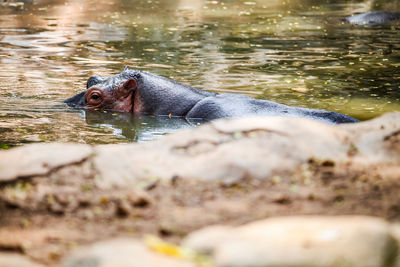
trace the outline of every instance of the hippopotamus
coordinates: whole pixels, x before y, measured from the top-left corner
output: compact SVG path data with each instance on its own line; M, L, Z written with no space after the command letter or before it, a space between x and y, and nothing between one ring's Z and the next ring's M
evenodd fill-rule
M357 25L360 25L371 26L383 24L396 20L400 19L400 13L395 12L379 11L372 11L374 12L370 12L359 14L344 18L343 21L346 22Z
M263 116L287 116L308 118L333 124L357 122L358 120L343 114L323 110L289 106L266 100L255 99L245 95L230 93L218 93L201 90L148 72L131 69L127 67L120 73L110 77L104 77L97 75L92 76L87 80L86 90L64 101L69 106L94 110L107 110L145 114L158 115L180 116L188 119L197 118L208 121L220 118Z

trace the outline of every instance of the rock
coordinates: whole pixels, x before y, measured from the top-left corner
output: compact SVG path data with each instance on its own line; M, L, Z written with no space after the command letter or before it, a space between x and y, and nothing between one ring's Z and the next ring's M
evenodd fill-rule
M27 177L41 175L45 175L56 168L70 164L78 163L89 157L92 153L91 147L87 145L69 144L54 143L48 144L33 144L20 147L5 151L0 151L0 182L5 182L14 180L20 177Z
M297 167L312 160L329 161L365 168L378 165L387 167L400 165L400 141L400 113L392 113L373 120L359 123L338 125L329 125L310 120L299 118L265 117L217 120L197 128L178 132L157 141L143 144L105 145L95 146L64 144L47 144L31 145L0 152L0 181L10 181L20 177L46 175L55 168L62 169L86 159L90 164L97 187L103 189L132 186L140 182L153 182L159 180L168 180L177 176L189 179L212 180L227 184L231 184L245 178L265 179L275 175L293 174ZM57 180L58 172L52 172L52 179Z
M396 256L397 244L393 237L388 223L381 219L363 216L328 216L324 217L312 216L301 216L297 217L278 217L259 221L235 228L210 227L191 233L183 242L183 246L190 248L203 253L212 253L216 266L227 267L242 266L262 267L272 266L276 267L307 266L311 267L358 266L370 267L391 266Z
M38 264L30 260L26 257L18 254L16 253L5 253L1 252L0 255L0 266L3 267L17 267L15 266L22 267L41 267L45 265Z
M361 123L335 126L299 118L283 118L277 117L255 118L248 118L231 120L227 119L218 120L194 129L182 131L168 136L161 140L141 145L129 145L98 146L95 149L97 155L93 160L99 175L98 185L103 188L136 183L141 180L154 178L167 179L176 176L206 180L218 180L222 182L232 183L244 178L264 179L273 175L283 173L290 173L295 167L305 163L310 159L331 160L338 162L353 161L363 166L369 166L373 164L396 163L400 162L400 155L388 144L393 142L384 138L400 129L400 113L393 113L381 117L377 119Z
M25 251L31 248L39 245L44 244L49 240L56 240L62 234L58 231L54 230L36 230L32 229L6 228L0 228L0 251L4 250L5 251Z
M252 118L240 120L219 120L195 130L184 131L177 133L157 142L147 144L138 151L133 152L131 147L116 146L111 148L107 146L98 147L96 151L99 156L94 159L95 165L99 170L102 177L125 177L132 181L142 178L154 176L164 178L168 178L177 175L182 177L233 182L246 177L265 178L275 171L286 170L306 160L316 152L319 157L340 157L340 151L346 151L346 146L341 145L341 141L338 137L346 133L329 125L302 119L300 123L293 119L275 118ZM249 138L248 133L254 132L253 138ZM117 166L114 170L108 166L112 165ZM119 170L119 175L115 175L115 169ZM121 158L130 158L122 162ZM293 150L300 152L293 154ZM236 135L242 135L240 139ZM274 150L278 153L270 153ZM286 158L282 162L282 157Z
M214 226L210 226L194 232L190 234L183 242L183 246L205 254L210 255L214 254L216 248L224 244L229 240L233 240L234 234L233 234L236 229L235 227L231 227L222 225L216 225Z
M133 267L166 266L164 267L194 267L195 265L189 262L158 254L149 249L140 242L134 239L120 238L96 243L85 248L78 249L65 259L62 263L62 267L112 267L116 266Z
M396 261L394 265L392 266L396 267L400 267L400 223L396 222L398 223L393 223L391 226L391 230L392 236L396 239L398 247Z

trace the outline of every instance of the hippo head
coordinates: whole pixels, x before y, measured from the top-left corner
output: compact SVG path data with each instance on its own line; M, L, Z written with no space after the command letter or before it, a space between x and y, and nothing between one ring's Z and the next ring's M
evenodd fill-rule
M134 112L134 102L135 98L138 98L136 92L137 85L136 76L138 75L138 71L130 70L127 66L122 73L109 77L104 77L97 75L92 76L87 80L86 88L88 89L64 101L68 106L85 108L86 109L91 109L110 110L122 112Z

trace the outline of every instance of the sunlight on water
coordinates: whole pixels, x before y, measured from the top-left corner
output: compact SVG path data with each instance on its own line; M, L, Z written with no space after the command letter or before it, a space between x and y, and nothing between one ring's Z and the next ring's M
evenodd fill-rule
M354 13L380 9L400 11L399 1L350 1L268 0L246 1L232 0L210 1L197 0L133 1L120 0L96 1L60 0L54 1L8 1L0 3L0 148L32 142L52 141L90 143L113 143L150 140L181 128L192 127L197 124L176 118L171 119L129 115L95 114L71 110L59 104L68 97L84 89L85 81L91 74L112 75L121 71L125 65L142 70L150 71L205 90L240 93L291 105L325 109L345 113L363 120L372 118L391 111L400 111L400 60L399 23L370 27L355 26L341 23L340 18Z

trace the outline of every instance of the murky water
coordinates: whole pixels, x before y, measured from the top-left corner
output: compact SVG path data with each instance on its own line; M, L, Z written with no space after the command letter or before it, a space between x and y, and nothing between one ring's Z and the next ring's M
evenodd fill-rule
M235 92L292 105L320 108L345 113L363 120L391 111L400 111L400 59L399 24L394 23L382 26L364 27L341 24L337 18L355 13L378 9L400 11L399 1L384 1L250 0L223 0L219 1L185 0L133 1L124 0L90 1L70 0L33 0L24 2L0 1L0 148L26 143L46 141L66 141L86 143L112 143L148 140L181 128L191 127L198 122L188 122L180 118L135 116L126 114L76 111L59 104L66 98L84 89L85 80L92 74L111 75L121 71L125 65L159 74L202 89L220 92Z

